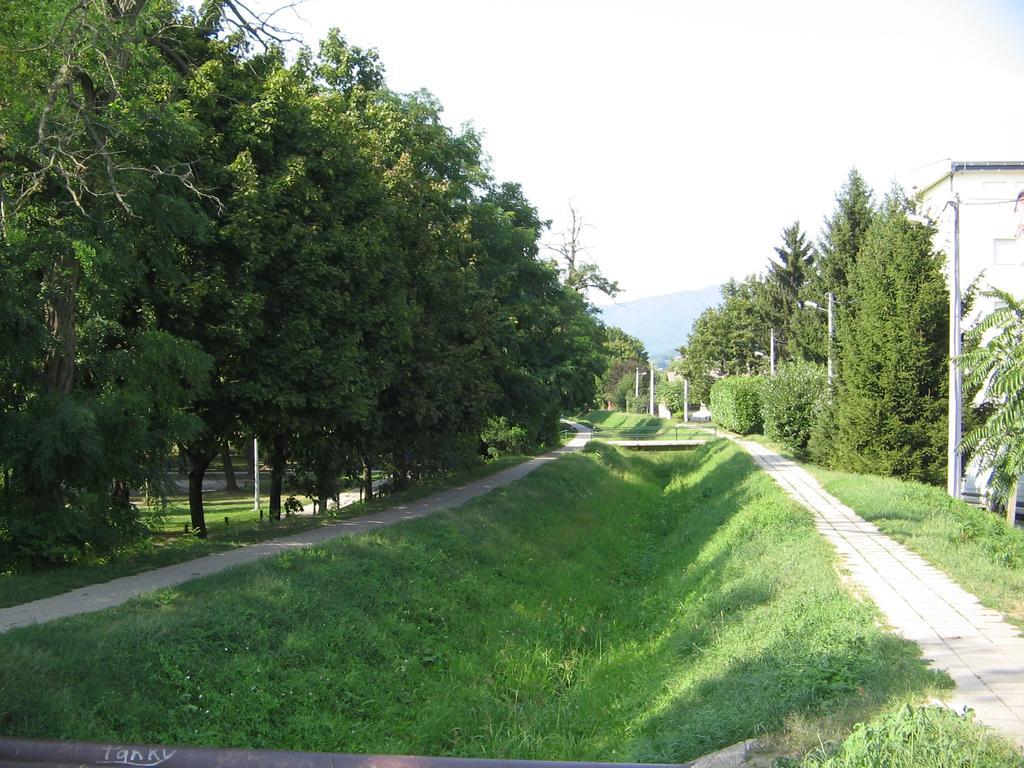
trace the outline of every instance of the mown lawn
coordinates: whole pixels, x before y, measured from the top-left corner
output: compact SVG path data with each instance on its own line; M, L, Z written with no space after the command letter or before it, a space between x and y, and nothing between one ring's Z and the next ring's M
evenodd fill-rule
M915 646L879 630L875 608L848 595L837 579L832 551L814 530L809 514L786 498L737 447L719 440L692 453L625 454L602 444L556 461L519 482L451 512L250 565L161 592L106 612L13 631L0 637L0 734L13 736L336 751L582 760L682 761L750 736L785 731L829 735L887 706L936 694L949 680L926 669Z
M676 421L647 415L615 411L600 410L590 412L582 417L581 422L594 427L594 439L645 439L674 440L707 439L711 437L708 430L677 425ZM714 431L714 427L710 425L708 429Z
M204 494L208 538L204 540L185 532L185 524L190 522L187 496L171 496L160 510L142 509L151 530L143 539L117 552L102 556L86 557L81 563L47 568L26 569L0 574L0 608L28 602L86 586L294 533L370 512L389 505L408 502L437 491L495 473L525 460L525 456L507 456L474 468L425 482L413 488L366 503L357 503L327 515L283 517L281 521L262 520L254 509L252 492L229 493L217 491ZM269 496L262 496L261 505L265 515L269 505Z
M1008 619L1024 628L1024 531L1008 527L1000 516L950 498L942 488L894 478L852 474L807 466L825 488L862 517L874 523L879 529L918 553L980 599L987 606L1005 613Z

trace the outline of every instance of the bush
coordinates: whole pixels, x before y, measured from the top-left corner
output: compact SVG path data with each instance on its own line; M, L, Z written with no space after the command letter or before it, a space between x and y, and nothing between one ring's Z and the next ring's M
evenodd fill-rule
M719 380L712 386L710 394L710 405L716 423L724 428L740 434L749 434L760 431L762 427L761 402L761 389L763 385L763 376L733 376Z
M822 466L832 468L836 466L835 456L836 422L836 407L834 398L820 397L812 410L810 432L807 445L807 454L813 462Z
M490 418L481 433L480 438L489 459L496 459L504 455L519 454L524 453L530 446L529 435L523 426L511 422L504 416Z
M779 366L775 375L765 380L762 389L762 415L765 436L782 444L797 454L805 454L811 432L814 413L818 403L826 394L826 374L821 366L806 362L796 362Z

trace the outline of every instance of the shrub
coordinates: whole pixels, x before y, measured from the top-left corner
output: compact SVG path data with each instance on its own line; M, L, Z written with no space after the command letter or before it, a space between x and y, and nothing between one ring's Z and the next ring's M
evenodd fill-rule
M733 376L719 380L712 386L710 394L710 404L716 423L724 428L740 434L748 434L760 431L762 427L761 404L761 389L763 385L763 377L755 376Z
M490 418L481 433L480 438L484 446L488 458L493 459L506 455L524 453L529 447L529 436L526 429L522 426L511 422L505 416Z
M805 454L811 432L814 413L819 400L826 394L826 374L821 366L806 362L796 362L779 366L775 375L765 380L762 389L762 415L765 436L782 444L797 454Z
M820 397L812 410L810 431L807 446L807 454L813 462L822 466L832 468L836 466L835 456L836 422L835 398Z

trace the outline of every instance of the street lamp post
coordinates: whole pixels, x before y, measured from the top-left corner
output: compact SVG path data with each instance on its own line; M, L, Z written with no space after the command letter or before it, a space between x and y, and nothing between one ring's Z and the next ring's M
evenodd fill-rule
M767 355L763 352L756 350L753 352L754 356L763 358L766 357L769 359L770 373L771 377L775 375L775 334L774 329L770 329L770 337L769 354Z
M806 300L802 302L802 306L807 306L817 310L827 313L828 331L827 377L829 388L831 390L833 379L833 355L834 333L834 294L830 291L826 293L827 301L827 309L822 307L815 302L810 300Z

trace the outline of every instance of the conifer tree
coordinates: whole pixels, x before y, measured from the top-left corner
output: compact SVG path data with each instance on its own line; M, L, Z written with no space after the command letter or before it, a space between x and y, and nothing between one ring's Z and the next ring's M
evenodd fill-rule
M774 248L779 262L771 261L768 277L770 304L770 325L775 328L781 356L792 357L790 342L793 336L792 327L801 290L813 266L816 255L814 245L806 239L805 233L801 230L799 222L795 222L782 231L783 246Z
M931 248L932 229L907 221L908 202L899 190L888 196L865 234L864 242L849 277L848 292L838 311L838 336L844 356L835 397L835 464L849 470L907 477L928 482L943 481L946 433L945 407L947 386L948 296L942 270L942 257Z

